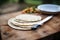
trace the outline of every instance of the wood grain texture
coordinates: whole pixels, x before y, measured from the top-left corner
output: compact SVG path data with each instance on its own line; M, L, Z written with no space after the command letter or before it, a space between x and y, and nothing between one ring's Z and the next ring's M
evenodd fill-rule
M26 31L16 30L12 28L7 25L8 19L9 19L18 15L20 15L20 12L14 12L16 13L12 13L3 15L0 16L0 21L1 31L2 39L5 40L34 40L42 38L50 35L60 31L60 15L58 15L54 16L51 20L47 22L39 28L37 30L33 31ZM44 17L45 17L45 16L44 15Z

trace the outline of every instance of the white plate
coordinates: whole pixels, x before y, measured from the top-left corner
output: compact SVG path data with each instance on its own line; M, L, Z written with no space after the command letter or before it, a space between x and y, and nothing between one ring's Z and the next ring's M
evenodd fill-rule
M59 12L60 11L59 7L60 8L58 5L50 4L42 4L44 5L40 5L36 8L42 11L51 12Z

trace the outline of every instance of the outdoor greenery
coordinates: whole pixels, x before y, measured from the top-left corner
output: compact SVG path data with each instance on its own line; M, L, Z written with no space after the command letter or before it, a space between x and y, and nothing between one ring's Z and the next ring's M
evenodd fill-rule
M43 0L43 3L47 3L56 4L60 5L60 0Z
M33 5L37 5L42 4L42 0L24 0L25 2L25 3Z
M31 4L37 4L35 5L39 4L46 3L56 4L60 5L60 0L0 0L0 5L7 3L18 3L25 2Z

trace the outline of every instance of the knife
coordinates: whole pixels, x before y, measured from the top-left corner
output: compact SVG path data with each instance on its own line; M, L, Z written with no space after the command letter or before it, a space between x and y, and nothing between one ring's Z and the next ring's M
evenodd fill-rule
M44 19L33 25L33 28L32 26L31 30L35 30L39 27L41 27L41 25L42 25L53 17L53 15L51 15L49 16Z

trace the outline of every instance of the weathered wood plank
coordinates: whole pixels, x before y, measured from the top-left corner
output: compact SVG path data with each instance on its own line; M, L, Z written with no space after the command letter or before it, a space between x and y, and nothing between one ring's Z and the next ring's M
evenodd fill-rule
M5 40L34 40L42 38L50 35L60 31L60 15L57 15L55 16L49 21L43 25L35 31L26 31L16 30L11 28L7 25L8 19L9 19L18 15L20 15L20 12L14 12L16 13L11 13L3 15L0 16L0 21L1 31L2 39ZM44 17L45 17L45 16L44 15Z

